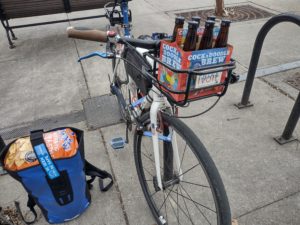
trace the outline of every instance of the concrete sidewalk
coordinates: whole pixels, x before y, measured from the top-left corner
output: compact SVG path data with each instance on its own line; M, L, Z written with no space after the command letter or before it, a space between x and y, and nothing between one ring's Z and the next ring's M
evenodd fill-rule
M44 122L53 127L60 125L74 126L85 130L85 145L87 158L101 168L111 171L115 178L115 185L112 190L104 194L96 188L92 189L93 202L90 208L79 218L68 224L151 225L155 223L141 191L134 165L132 140L122 152L115 152L109 145L111 138L125 135L125 124L120 124L95 130L89 130L86 124L82 102L88 98L109 94L109 82L107 76L111 71L110 61L91 59L77 64L77 57L105 47L96 43L66 39L65 28L70 25L91 27L99 29L104 29L108 21L95 19L75 22L15 30L18 39L16 42L17 48L10 51L3 29L0 29L0 105L0 132L7 134L20 128L35 127ZM241 225L296 225L300 224L300 152L299 141L282 146L278 145L272 138L281 135L299 91L285 83L286 77L291 77L300 72L299 68L283 72L288 68L293 68L300 63L300 29L296 25L285 23L274 28L266 38L259 65L262 75L266 71L280 72L256 79L251 97L254 107L238 111L234 104L239 103L244 86L243 82L230 86L228 92L214 109L201 117L183 121L188 124L206 146L217 166L222 177L229 199L233 216ZM214 1L144 0L137 0L129 3L134 15L133 30L135 36L157 32L171 32L176 12L202 8L212 8ZM248 69L253 46L258 31L268 19L251 20L251 21L232 23L229 40L235 47L234 56L238 63L237 73L245 75ZM11 206L15 200L19 200L25 212L26 196L21 186L7 175L0 177L0 207ZM229 0L224 2L229 6L249 4L276 14L289 11L300 11L299 0L277 1L266 0L258 1ZM192 104L181 112L188 115L201 111L213 103L214 99L207 99ZM67 18L66 14L13 20L14 24L51 19ZM71 13L68 17L95 15L103 10L92 10L83 12ZM298 123L294 135L300 140L300 127ZM47 224L39 212L40 218L37 224Z

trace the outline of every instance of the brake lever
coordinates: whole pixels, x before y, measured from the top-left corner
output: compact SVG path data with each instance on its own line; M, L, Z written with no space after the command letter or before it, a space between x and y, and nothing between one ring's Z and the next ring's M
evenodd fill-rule
M96 51L96 52L91 53L85 56L79 58L78 61L79 62L81 62L83 60L97 56L103 58L109 59L110 58L114 58L114 54L112 53L108 53Z

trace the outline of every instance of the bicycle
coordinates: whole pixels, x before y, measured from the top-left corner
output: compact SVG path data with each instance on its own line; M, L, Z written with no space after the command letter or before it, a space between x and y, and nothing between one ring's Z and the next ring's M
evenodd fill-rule
M189 85L193 75L200 75L228 70L228 77L224 83L224 91L216 96L220 97L225 94L228 85L234 77L232 71L235 67L234 61L217 66L213 66L191 71L175 70L179 73L183 72L188 73L187 89L180 94L185 94L185 98L181 101L176 101L163 85L157 78L157 63L169 67L157 58L160 50L161 41L134 39L130 37L122 37L113 31L81 30L74 28L68 28L69 37L102 42L107 42L107 53L95 52L79 59L81 60L96 56L113 60L113 73L111 83L111 91L117 98L122 116L127 125L126 140L118 139L120 145L116 144L115 148L122 147L123 142L128 142L128 132L135 124L134 135L134 155L137 173L141 187L151 211L157 223L161 225L172 224L210 224L227 225L231 224L231 217L230 208L222 180L216 167L205 147L191 129L178 118L178 106L186 106L189 101ZM122 0L121 3L128 1Z

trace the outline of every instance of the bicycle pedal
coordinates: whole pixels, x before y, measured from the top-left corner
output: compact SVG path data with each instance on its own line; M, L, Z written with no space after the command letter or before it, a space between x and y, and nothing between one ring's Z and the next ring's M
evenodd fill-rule
M123 149L125 147L126 141L125 139L121 137L116 137L118 138L113 138L111 141L111 147L115 150Z

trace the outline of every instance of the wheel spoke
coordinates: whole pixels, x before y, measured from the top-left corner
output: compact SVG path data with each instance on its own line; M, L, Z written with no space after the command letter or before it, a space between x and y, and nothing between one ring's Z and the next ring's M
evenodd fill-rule
M150 193L150 196L152 197L157 193L161 191L155 191L154 193Z
M143 146L145 149L149 157L149 159L151 159L150 156L151 155L148 150L149 150L143 143ZM145 155L145 153L143 152L141 153ZM153 160L153 162L154 162L154 161Z
M187 192L183 187L181 184L179 184L184 191L189 197L189 198L194 204L201 214L210 225L211 225L211 224L207 218L199 207L200 206L196 206L199 205L215 213L217 212L213 210L208 207L205 206L199 203L196 204L196 202L192 200Z
M153 162L154 166L155 165L155 161L143 153L142 153L144 157L148 159L149 161ZM152 167L155 169L155 166ZM161 169L162 169L161 165L160 168Z
M154 175L153 175L145 168L143 169L152 177L154 177Z
M171 190L169 190L169 192L166 198L165 198L163 203L160 207L158 211L160 212L161 209L164 205L166 201L166 200L170 194L174 187L173 185Z
M186 142L183 154L181 160L179 168L181 168L182 164L185 154L187 146L187 144Z
M208 188L210 188L210 187L205 185L199 184L194 183L186 181L182 181L180 182L185 183L197 186Z
M196 204L202 207L207 209L208 210L212 211L212 212L216 213L216 211L198 202L192 199L191 198L188 194L187 192L188 197L182 194L178 193L178 195L194 203L195 204ZM182 185L180 185L182 188L184 191L184 187L183 189ZM177 192L173 191L171 192L175 193Z
M178 207L186 217L190 220L191 220L188 215L186 213L180 206L181 205L177 205ZM171 195L170 194L170 199L171 197L174 202L175 202ZM194 223L192 221L191 221L192 223L193 225Z
M194 224L191 218L191 216L186 203L185 198L183 198L184 204L186 208L189 215L190 220L192 224ZM181 188L180 190L181 194L182 194Z
M178 178L183 175L189 172L201 164L199 163L196 165L195 165L181 174L176 176L176 178Z
M179 221L179 217L178 208L177 206L177 215L176 213L171 201L172 200L168 200L170 201L170 204L175 215L177 219L178 224L181 225ZM178 198L176 204L178 207ZM178 190L178 185L177 187L177 192Z
M156 162L144 153L141 154L150 161L154 163Z
M166 217L166 221L168 221L167 207L167 204L165 204L164 208L165 206ZM164 193L164 198L165 198L165 194ZM165 200L166 200L167 199L165 199Z

